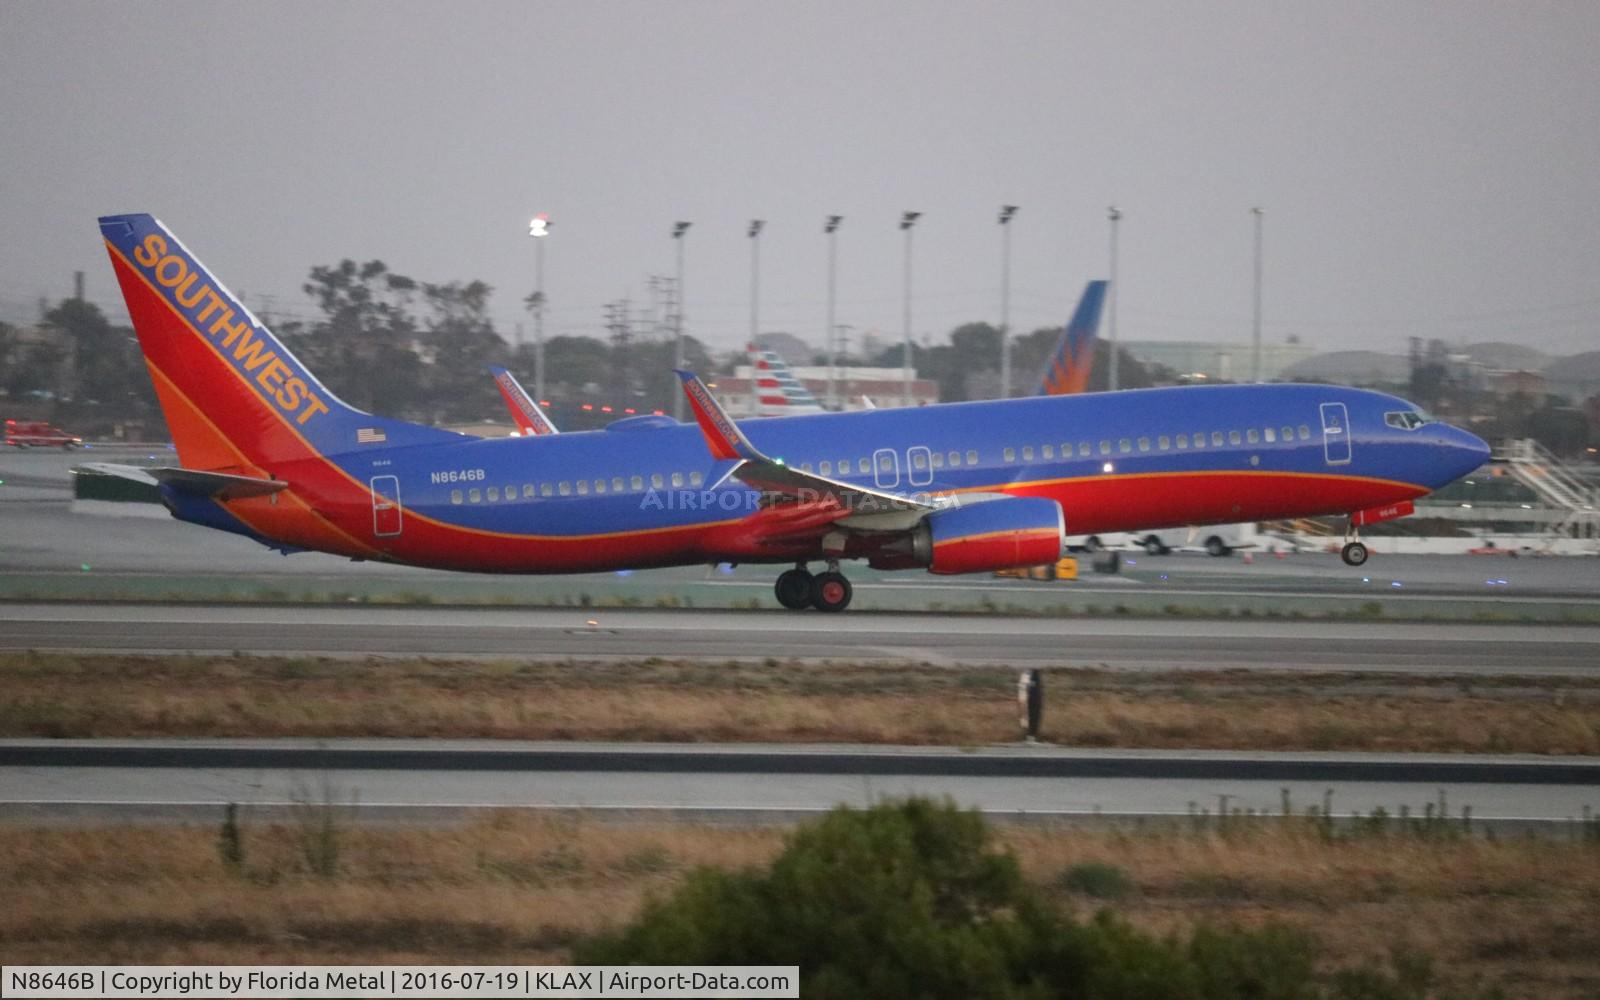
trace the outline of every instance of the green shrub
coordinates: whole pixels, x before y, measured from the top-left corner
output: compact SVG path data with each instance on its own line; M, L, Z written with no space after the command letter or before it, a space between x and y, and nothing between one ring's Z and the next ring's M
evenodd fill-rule
M1062 872L1057 881L1058 886L1064 890L1104 900L1117 900L1125 898L1131 894L1134 888L1132 880L1121 868L1104 862L1088 861L1073 865Z
M1413 959L1324 981L1314 973L1315 943L1308 935L1282 928L1244 929L1199 927L1188 938L1151 936L1106 910L1087 921L1076 920L1025 884L1013 856L995 849L978 813L915 799L861 810L843 807L791 835L785 849L768 870L697 869L669 898L653 900L633 924L575 944L574 964L715 964L800 966L801 994L811 1000L838 998L1082 998L1090 1000L1345 1000L1431 997ZM1080 865L1078 878L1098 887L1129 880L1113 865Z

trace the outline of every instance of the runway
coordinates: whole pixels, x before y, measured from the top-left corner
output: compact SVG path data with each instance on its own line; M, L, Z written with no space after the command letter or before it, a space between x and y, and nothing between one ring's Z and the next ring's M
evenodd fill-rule
M1600 670L1600 627L1357 622L1156 619L1140 620L847 613L839 616L771 611L492 609L223 605L28 604L0 604L0 649L142 653L228 653L475 657L609 660L660 657L710 660L826 660L840 662L912 662L938 665L1099 666L1127 669L1254 669L1592 677Z
M1069 750L1039 746L974 750L822 746L716 746L377 741L0 741L0 818L27 821L89 816L168 818L212 817L226 802L266 809L330 803L376 819L393 810L412 816L485 808L531 808L655 814L707 818L792 816L912 794L950 797L962 805L1013 818L1170 817L1225 807L1277 815L1287 794L1294 813L1329 801L1339 816L1408 807L1417 816L1442 795L1453 816L1467 806L1477 822L1562 822L1581 817L1585 806L1600 806L1600 759L1348 754L1264 754Z

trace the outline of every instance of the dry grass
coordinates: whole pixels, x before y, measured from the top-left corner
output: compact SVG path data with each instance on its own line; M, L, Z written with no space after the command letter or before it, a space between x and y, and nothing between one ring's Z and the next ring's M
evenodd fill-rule
M576 937L631 917L648 894L667 892L694 866L742 867L766 863L782 848L782 831L684 825L613 825L504 813L453 828L340 828L340 869L331 879L311 875L299 853L297 826L244 827L245 861L236 872L220 861L215 828L0 829L0 960L6 962L232 963L557 962ZM1017 854L1029 879L1085 913L1100 904L1056 890L1062 872L1081 862L1109 862L1127 873L1135 888L1117 907L1140 926L1162 931L1184 929L1202 920L1248 924L1276 921L1308 928L1322 941L1329 964L1344 965L1382 957L1395 941L1432 953L1446 982L1501 983L1511 996L1590 997L1600 994L1600 848L1560 842L1356 838L1328 841L1307 824L1250 826L1229 832L1003 829L997 836Z
M68 656L23 653L0 655L0 737L193 737L363 736L665 741L787 741L975 745L1014 740L1018 736L1013 672L1003 669L788 664L696 664L655 660L627 663L552 663L249 657ZM1539 680L1221 671L1158 674L1064 669L1049 676L1046 737L1058 743L1090 746L1600 754L1600 680Z

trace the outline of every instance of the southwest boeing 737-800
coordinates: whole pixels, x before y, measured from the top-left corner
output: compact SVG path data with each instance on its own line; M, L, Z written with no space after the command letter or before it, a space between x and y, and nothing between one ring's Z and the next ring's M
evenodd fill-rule
M1346 562L1365 560L1356 527L1409 512L1411 501L1470 472L1488 457L1487 445L1470 433L1428 419L1406 401L1376 392L1319 385L1256 385L1141 390L770 418L735 424L697 377L680 372L696 425L652 415L622 419L599 431L483 439L361 412L336 399L156 218L135 214L103 217L99 224L177 451L177 467L97 466L98 470L157 483L167 508L180 520L242 534L283 552L318 550L352 557L484 573L570 573L717 562L791 564L777 579L776 596L786 607L842 611L852 595L841 561L954 575L1041 564L1059 559L1066 533L1335 514L1351 517Z

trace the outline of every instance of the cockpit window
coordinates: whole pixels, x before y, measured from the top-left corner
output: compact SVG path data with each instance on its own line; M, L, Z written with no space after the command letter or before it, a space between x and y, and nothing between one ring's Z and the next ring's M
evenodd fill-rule
M1386 425L1409 431L1414 430L1428 423L1434 419L1421 412L1412 410L1413 411L1393 411L1385 414L1385 421Z

